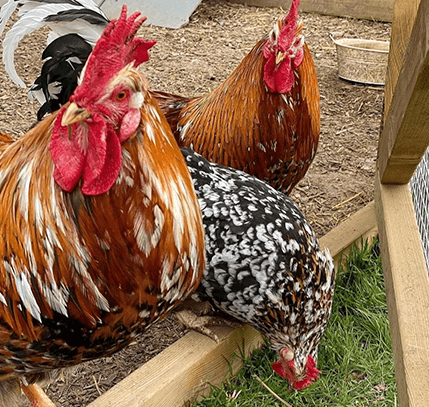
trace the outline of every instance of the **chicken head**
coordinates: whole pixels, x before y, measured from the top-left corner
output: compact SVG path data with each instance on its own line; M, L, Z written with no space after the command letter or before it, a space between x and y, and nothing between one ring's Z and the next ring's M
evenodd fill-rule
M282 377L288 380L293 388L297 390L301 390L310 385L316 380L318 379L320 372L316 367L316 363L314 359L311 355L308 355L307 359L304 365L300 369L295 360L295 356L293 351L287 348L282 348L279 353L280 357L278 361L272 364L273 370Z
M82 192L87 195L99 195L109 190L119 175L121 164L121 143L137 130L141 117L140 109L144 101L143 92L146 83L133 68L150 59L147 50L154 45L156 41L146 41L140 38L134 38L128 41L123 37L135 33L146 18L138 18L139 12L126 19L126 9L123 9L119 22L113 21L97 43L83 71L81 84L70 98L71 104L60 111L54 125L50 148L51 155L55 165L54 179L66 191L72 191L82 178ZM115 55L107 55L113 51Z
M303 24L297 25L299 0L293 0L289 12L284 19L277 21L269 35L269 37L264 46L263 52L264 56L267 61L264 67L264 79L266 84L270 91L280 93L286 93L290 91L294 82L294 77L293 68L297 68L302 62L304 54L303 48L304 44L304 37L301 33Z

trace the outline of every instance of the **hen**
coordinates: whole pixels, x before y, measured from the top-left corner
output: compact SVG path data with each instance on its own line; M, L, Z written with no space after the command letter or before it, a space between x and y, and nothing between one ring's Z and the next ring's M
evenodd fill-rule
M297 23L299 0L293 0L291 7L285 18L277 21L269 35L259 41L225 82L208 95L194 98L186 98L161 92L153 92L173 130L179 145L190 147L212 161L248 172L287 194L303 178L316 153L320 129L320 105L318 83L314 64L311 55L302 35L302 24ZM4 42L4 60L7 72L12 73L11 78L17 82L13 61L13 52L20 39L31 30L34 24L17 26L25 17L28 22L38 16L36 27L49 23L53 29L59 31L67 23L62 31L71 32L68 20L74 20L75 33L85 37L89 21L95 27L91 33L108 22L100 9L97 19L92 18L97 9L95 3L85 11L91 0L73 2L73 8L66 2L52 5L48 8L30 0L10 0L3 7L0 16L2 23L11 14L10 10L21 4L31 9L13 27L6 35ZM40 76L32 87L33 91L37 90L43 104L38 117L66 102L76 84L77 75L70 74L72 69L81 69L84 62L83 53L79 52L79 63L70 61L74 52L67 37L60 37L44 51L43 58L47 58ZM82 28L76 21L77 17L87 22ZM76 12L75 7L81 7L80 13Z
M3 214L0 226L0 339L0 405L11 405L10 397L20 378L25 384L37 381L55 370L114 353L124 347L153 322L163 317L198 287L205 264L204 251L204 233L199 206L185 162L161 111L148 92L147 83L135 68L148 58L148 49L154 44L134 37L144 20L136 13L127 18L125 6L118 21L112 21L97 43L88 61L82 82L71 98L71 104L47 118L15 142L1 133L0 178L0 210Z
M289 380L293 388L302 389L316 380L320 372L316 368L318 346L330 316L333 298L336 272L329 251L321 252L313 230L290 198L259 180L241 171L211 163L191 150L182 148L201 207L206 235L206 248L207 264L198 292L203 299L208 299L214 308L252 326L268 338L272 346L279 354L279 359L272 368L283 377Z

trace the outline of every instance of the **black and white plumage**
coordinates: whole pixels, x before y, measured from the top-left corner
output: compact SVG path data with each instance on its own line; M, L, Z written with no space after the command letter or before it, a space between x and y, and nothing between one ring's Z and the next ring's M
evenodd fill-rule
M96 41L110 21L93 0L10 0L2 6L0 13L0 36L3 32L6 24L17 8L19 18L5 36L3 43L3 60L6 71L14 83L24 88L25 84L17 74L14 63L14 53L19 43L23 37L44 26L48 25L52 31L48 37L48 46L42 54L42 59L45 60L41 74L35 81L29 92L30 99L37 98L42 105L38 113L38 120L42 118L45 113L52 112L68 101L71 93L77 85L77 79ZM75 34L74 38L68 35Z
M280 361L272 367L284 377L289 379L293 387L299 389L307 386L318 377L315 365L317 350L331 311L335 280L335 272L333 262L328 250L322 253L315 235L310 226L291 199L259 180L243 172L209 162L198 154L183 148L182 153L186 160L201 207L206 236L207 265L199 291L215 308L254 327L267 337L275 350L280 353Z

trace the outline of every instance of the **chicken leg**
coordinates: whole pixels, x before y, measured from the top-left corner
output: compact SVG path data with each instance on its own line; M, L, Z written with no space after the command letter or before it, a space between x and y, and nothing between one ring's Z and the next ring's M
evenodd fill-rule
M35 384L29 385L24 385L22 382L20 385L22 390L29 400L32 407L56 407L54 403L50 400L46 394L39 385Z

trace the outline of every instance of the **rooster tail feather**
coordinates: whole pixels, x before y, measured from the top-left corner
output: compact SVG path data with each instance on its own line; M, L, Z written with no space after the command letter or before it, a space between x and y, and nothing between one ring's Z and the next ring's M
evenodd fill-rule
M7 33L3 42L3 60L5 67L5 69L12 81L23 88L27 87L18 75L15 68L14 61L14 53L19 43L24 36L43 26L45 24L43 20L47 10L43 10L43 6L33 11L29 12L20 18Z
M15 10L19 4L17 0L10 0L2 6L0 12L0 36L1 36L4 30L6 24Z
M87 41L92 44L96 42L109 21L100 8L91 0L84 0L60 3L56 0L31 1L25 0L10 0L1 8L0 15L0 35L3 32L5 25L17 7L22 6L19 11L20 18L7 33L3 42L3 61L5 65L5 70L13 81L18 85L24 88L26 87L24 83L15 70L14 61L14 53L19 43L23 37L37 29L47 25L53 30L53 35L50 35L49 42L58 37L70 33L78 33Z
M25 13L13 26L7 33L3 42L3 60L6 71L14 83L25 89L26 85L18 75L15 68L14 59L14 53L19 43L24 36L31 33L37 29L42 28L45 24L44 18L48 15L52 13L54 7L57 8L56 6L40 6ZM64 8L59 5L58 6Z

